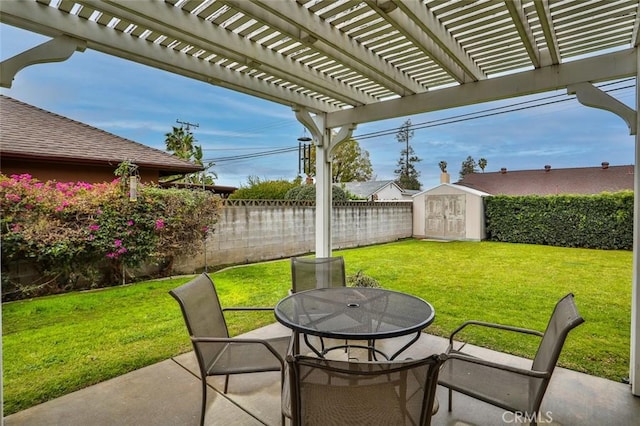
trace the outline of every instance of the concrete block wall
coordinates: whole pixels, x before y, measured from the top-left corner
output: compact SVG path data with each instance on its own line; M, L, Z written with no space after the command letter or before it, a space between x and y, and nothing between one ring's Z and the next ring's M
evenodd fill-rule
M315 204L310 202L267 201L253 200L226 200L215 230L207 239L204 251L191 257L176 260L174 267L175 273L192 273L203 268L206 262L207 266L255 262L289 257L315 251ZM332 235L334 250L394 241L412 236L412 202L356 202L338 203L334 205Z

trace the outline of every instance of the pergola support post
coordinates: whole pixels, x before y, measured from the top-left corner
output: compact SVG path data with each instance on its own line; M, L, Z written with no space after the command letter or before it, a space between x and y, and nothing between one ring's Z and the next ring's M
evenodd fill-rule
M338 133L334 136L331 129L326 127L326 116L318 114L312 117L308 110L304 108L295 107L294 111L298 120L308 129L312 136L316 150L316 200L315 253L316 257L331 257L332 249L332 172L331 155L334 148L344 141L350 138L357 125L343 126Z
M640 315L639 311L640 305L640 195L640 137L636 131L635 136L634 188L634 215L633 238L633 262L631 308L631 322L630 326L631 330L630 357L630 381L632 394L636 396L640 396L640 337L638 334L640 331ZM636 111L640 111L640 72L637 72L636 79ZM635 118L636 129L640 122L640 114L636 113ZM640 55L636 52L636 59L640 66Z
M587 82L579 83L567 86L567 92L571 94L575 93L579 102L584 105L610 111L623 119L629 128L631 135L635 135L634 191L633 252L631 310L630 339L630 359L629 376L632 392L635 396L640 396L640 337L638 333L640 329L640 315L638 310L640 306L640 199L638 195L640 190L640 139L637 131L639 124L640 96L640 73L636 72L636 109L634 110L616 99ZM640 57L636 51L636 61L640 63Z

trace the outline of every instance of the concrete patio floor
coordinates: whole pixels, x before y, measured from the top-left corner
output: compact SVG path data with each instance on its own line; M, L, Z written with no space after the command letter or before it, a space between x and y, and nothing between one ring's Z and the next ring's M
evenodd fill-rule
M107 425L197 425L199 421L201 390L195 355L191 352L132 372L14 414L3 419L6 425L94 426ZM587 375L557 367L542 404L540 424L565 425L640 425L640 398L632 396L629 385ZM280 410L280 372L241 375L231 377L227 395L221 393L223 379L211 378L206 421L206 425L279 425L281 421ZM453 398L453 412L447 412L447 390L439 386L438 393L440 409L431 421L433 425L457 426L523 424L521 420L503 410L456 393ZM402 354L401 358L417 358L444 351L447 345L446 339L423 334L419 341ZM470 346L469 351L491 359L507 361L517 365L527 365L527 360ZM277 323L254 331L247 335L259 336L287 334L288 330ZM381 342L378 346L387 350L399 344L399 338Z

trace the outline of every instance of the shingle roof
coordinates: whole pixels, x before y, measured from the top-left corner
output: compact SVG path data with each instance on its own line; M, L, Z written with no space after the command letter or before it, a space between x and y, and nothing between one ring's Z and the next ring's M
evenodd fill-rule
M564 194L597 194L603 192L612 192L634 189L634 165L609 166L604 163L602 167L589 167L575 168L526 170L497 172L469 174L455 184L483 191L495 195L541 195Z
M125 160L133 161L140 167L159 169L161 175L201 171L201 167L172 155L85 124L30 105L0 94L0 154L4 157L99 164L111 164L116 165Z
M344 185L345 189L349 192L359 197L368 198L386 186L395 182L392 180L386 180L382 181L353 182L340 183L339 185Z

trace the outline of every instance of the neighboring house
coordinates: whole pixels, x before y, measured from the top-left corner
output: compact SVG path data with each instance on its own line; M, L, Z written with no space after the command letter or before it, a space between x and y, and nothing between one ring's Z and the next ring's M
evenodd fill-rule
M499 172L477 173L469 174L454 184L468 187L494 195L544 195L567 194L597 194L603 192L614 192L634 189L634 165L610 166L608 162L603 162L600 167L592 167L553 169L549 166L536 170L507 171L505 167Z
M42 181L55 180L60 182L75 181L82 181L90 183L109 182L115 178L114 171L122 161L128 160L138 165L141 182L157 182L161 177L191 173L201 171L202 167L157 149L123 138L88 125L27 104L0 94L0 171L6 175L27 173Z
M403 196L404 190L397 185L394 180L386 180L384 181L354 182L339 183L334 185L342 186L345 190L358 197L372 201L379 200L402 200L407 198Z

